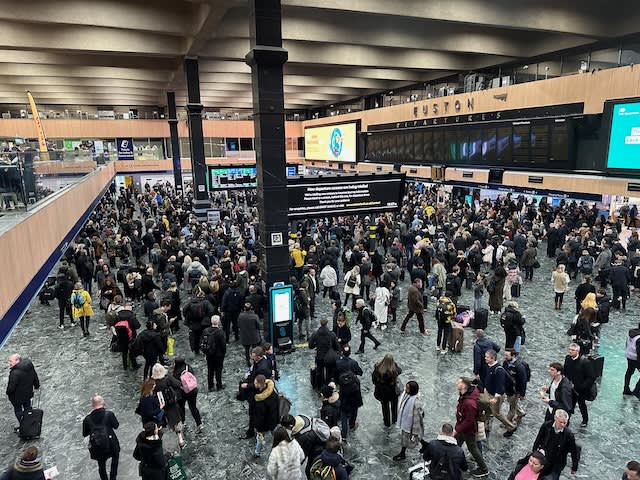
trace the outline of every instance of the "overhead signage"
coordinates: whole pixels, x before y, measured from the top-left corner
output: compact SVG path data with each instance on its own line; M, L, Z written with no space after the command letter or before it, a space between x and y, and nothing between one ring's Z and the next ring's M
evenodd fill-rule
M257 171L255 166L234 166L226 167L208 166L208 183L210 191L253 188L257 188Z
M314 217L329 215L349 215L358 213L391 212L399 210L404 194L405 174L398 174L385 174L328 176L296 178L290 178L287 185L288 201L288 215L290 219Z
M357 126L356 122L326 126L305 128L304 134L305 142L305 159L310 160L329 161L348 162L352 163L356 161L357 144L356 140Z
M135 156L134 155L134 150L132 138L116 138L117 150L117 156L118 160L134 160Z
M634 102L617 103L613 105L607 159L607 168L614 169L630 169L635 170L640 169L640 101Z

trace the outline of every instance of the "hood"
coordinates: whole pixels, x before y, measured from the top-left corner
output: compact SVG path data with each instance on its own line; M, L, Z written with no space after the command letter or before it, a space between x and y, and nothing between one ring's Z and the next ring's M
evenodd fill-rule
M339 394L338 392L334 392L326 401L330 404L332 404L336 403L339 399Z
M141 432L136 439L136 444L140 449L149 450L155 448L159 445L161 446L162 442L161 438L153 440L146 438L145 432Z
M33 367L32 362L28 359L27 358L26 358L21 359L13 368L13 369L18 370L22 370L27 371L34 368Z
M448 444L455 445L457 446L457 442L455 438L451 436L439 434L437 437L437 440L445 442Z
M303 417L301 416L296 416L294 417L295 421L294 425L292 428L292 434L294 435L298 433L304 426L305 425L305 421Z
M326 450L323 450L321 454L320 458L323 464L332 466L335 468L339 466L342 462L342 457L336 453L333 453Z
M478 388L473 386L471 386L465 393L460 396L461 401L462 400L470 399L476 402L477 402L480 396L480 392Z
M634 329L630 329L629 332L629 336L631 337L635 337L639 335L640 335L640 328L636 328ZM21 364L24 360L19 363Z
M255 401L263 401L267 399L273 393L275 386L272 380L268 379L267 378L265 386L265 389L259 393L255 393Z

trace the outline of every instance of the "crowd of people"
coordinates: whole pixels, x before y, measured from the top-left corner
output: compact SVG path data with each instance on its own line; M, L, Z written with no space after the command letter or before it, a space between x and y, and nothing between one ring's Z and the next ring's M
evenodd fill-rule
M212 197L221 219L217 224L199 223L191 214L191 193L179 197L169 184L109 191L100 203L40 295L41 303L57 302L60 330L79 327L86 338L105 328L112 333L111 350L121 354L123 370L142 369L138 409L142 427L133 451L142 479L163 479L187 443L184 431L187 405L199 434L204 427L197 402L206 372L208 392L219 391L237 382L237 400L248 403L248 428L242 438L255 440L254 456L259 459L267 450L267 436L272 442L266 469L273 479L348 478L354 468L344 447L359 426L358 411L368 399L361 387L363 368L352 356L356 338L352 329L361 329L355 355L363 355L368 344L378 351L387 328L409 336L414 315L427 345L430 334L426 313L431 303L437 332L433 347L442 355L462 351L465 329L473 332L473 377L449 378L459 392L454 422L443 424L433 441L423 427L424 410L418 381L401 381L402 369L390 351L381 355L372 372L373 396L380 403L385 427L397 426L400 432L400 451L392 460L403 462L409 449L418 449L429 465L431 478L460 479L466 470L475 478L488 477L486 441L500 422L505 439L512 437L526 414L523 403L532 371L520 355L526 343L526 319L517 302L539 267L540 242L546 242L546 254L555 261L549 284L558 311L571 282L575 282L575 318L567 334L567 356L548 365L549 383L540 393L546 415L527 457L513 460L512 480L559 479L571 455L570 473L578 471L581 455L573 425L589 427L588 403L596 398L602 358L595 353L611 310L625 311L631 287L640 287L640 241L635 229L626 243L621 240L622 223L604 219L595 208L564 200L558 207L509 194L492 201L475 198L471 204L455 197L439 205L437 189L419 183L409 185L400 212L377 216L349 216L291 223L289 251L297 339L316 351L310 381L321 397L318 414L299 412L278 389L280 370L266 329L267 290L259 260L263 254L257 241L258 217L254 192L244 191ZM105 409L105 399L97 394L81 427L102 480L117 478L120 448L116 432L119 425L115 413ZM10 374L7 392L19 424L32 407L33 390L40 387L34 364L14 353L9 359ZM625 352L628 363L623 394L640 397L640 381L631 389L631 377L639 369L640 327L630 330ZM227 349L240 345L248 371L241 379L231 378L224 368ZM43 476L17 476L28 465L42 469L38 451L30 446L3 478L39 478ZM503 346L486 335L488 317L499 323L506 333ZM640 479L639 463L628 462L625 473L627 480ZM177 331L188 328L188 345L175 341ZM203 362L190 365L183 357L187 348ZM333 318L319 315L320 305L331 303ZM476 467L471 468L461 447L465 443ZM473 305L461 304L465 289L473 299ZM582 422L575 421L574 407L578 406ZM404 296L399 288L402 282L410 284ZM397 312L407 311L397 328Z

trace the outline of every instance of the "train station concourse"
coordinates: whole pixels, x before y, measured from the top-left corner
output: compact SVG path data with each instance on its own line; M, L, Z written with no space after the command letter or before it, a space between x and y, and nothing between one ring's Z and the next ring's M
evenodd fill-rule
M640 480L638 416L640 412L640 230L640 14L634 2L498 1L170 0L4 1L0 15L0 246L0 354L7 362L0 379L0 479L129 480L467 479L520 480L540 479Z

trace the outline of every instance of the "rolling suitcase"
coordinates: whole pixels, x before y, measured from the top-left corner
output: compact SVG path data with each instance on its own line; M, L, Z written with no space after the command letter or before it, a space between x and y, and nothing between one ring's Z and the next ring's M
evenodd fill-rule
M487 309L480 309L475 311L473 323L473 329L479 329L486 330L488 323L488 319L489 313Z
M604 364L604 356L596 354L591 354L588 358L591 364L591 366L595 379L601 378L603 374Z
M519 284L512 284L511 287L511 296L515 298L520 297L521 287L522 286L518 283Z
M40 438L41 434L43 415L43 411L37 407L24 414L19 427L19 435L21 439L26 441Z
M317 369L313 366L310 370L310 383L312 387L312 388L317 389L321 386L318 385L317 378Z
M413 466L408 470L409 476L409 480L427 480L430 478L429 473L428 463L424 461L420 463Z
M463 351L464 337L464 328L455 327L451 329L448 339L448 346L449 350L456 353L460 353Z

